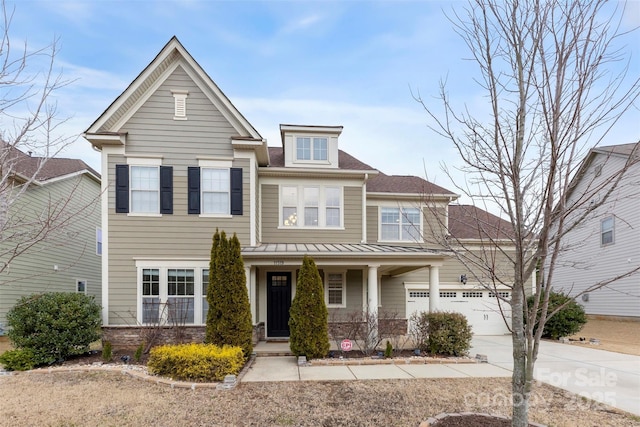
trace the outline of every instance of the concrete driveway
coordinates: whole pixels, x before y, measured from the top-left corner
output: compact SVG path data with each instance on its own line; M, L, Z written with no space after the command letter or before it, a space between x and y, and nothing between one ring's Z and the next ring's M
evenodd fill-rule
M544 341L540 345L539 355L535 365L534 376L536 380L567 390L581 396L618 408L640 416L640 356L629 355L600 350L595 346L576 344L566 344ZM490 364L512 371L513 367L511 336L478 336L473 338L470 355L481 354L487 355ZM579 410L590 404L578 398L568 410Z

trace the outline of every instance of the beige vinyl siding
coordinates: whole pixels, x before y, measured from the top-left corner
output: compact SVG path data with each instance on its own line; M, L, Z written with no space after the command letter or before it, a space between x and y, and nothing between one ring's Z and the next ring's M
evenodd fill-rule
M146 154L156 155L161 154L175 165L193 165L192 160L197 156L232 158L233 154L230 138L238 133L186 73L182 67L178 67L120 129L120 132L127 132L126 147L127 155ZM174 120L174 98L170 90L189 90L186 102L187 108L187 120Z
M367 225L366 229L367 243L373 244L378 242L379 213L378 206L366 205L366 217Z
M20 297L38 292L76 292L76 280L87 280L87 294L95 297L97 303L101 305L101 256L96 255L96 228L100 227L100 184L87 176L84 175L50 183L39 187L32 186L13 207L15 211L32 218L46 210L50 199L53 204L59 204L71 199L64 211L73 216L69 225L51 240L37 244L30 253L23 254L14 260L6 271L0 275L0 322L4 322L6 313ZM58 265L58 270L54 272L54 265Z
M343 202L344 230L301 228L293 227L285 229L279 227L279 185L262 184L262 198L261 202L262 208L261 220L262 238L262 243L302 243L306 242L323 243L360 243L362 234L362 192L361 187L344 186L343 191L344 197Z

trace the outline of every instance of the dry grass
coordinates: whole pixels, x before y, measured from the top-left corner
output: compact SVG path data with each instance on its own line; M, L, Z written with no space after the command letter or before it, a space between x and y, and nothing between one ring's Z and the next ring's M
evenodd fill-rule
M581 337L587 338L585 342L575 341L570 345L582 345L604 350L640 356L640 322L636 321L627 321L605 320L590 318L587 323L580 332L569 338L577 340ZM588 342L590 338L596 338L600 340L600 345L592 345Z
M244 383L235 389L226 391L211 389L173 389L110 372L67 372L47 374L29 373L0 377L1 426L129 426L152 425L156 427L181 425L193 426L416 426L430 416L445 412L471 411L506 415L510 414L509 393L510 379L424 379L377 381L262 383ZM590 402L578 400L572 395L548 386L538 386L532 400L530 420L554 426L640 426L640 419Z

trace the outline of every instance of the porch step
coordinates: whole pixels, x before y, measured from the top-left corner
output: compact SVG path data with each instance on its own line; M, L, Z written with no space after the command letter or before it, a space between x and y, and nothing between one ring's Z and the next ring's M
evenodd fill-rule
M292 356L293 354L290 349L288 340L280 340L278 341L261 341L257 343L254 347L254 351L257 357L268 356Z

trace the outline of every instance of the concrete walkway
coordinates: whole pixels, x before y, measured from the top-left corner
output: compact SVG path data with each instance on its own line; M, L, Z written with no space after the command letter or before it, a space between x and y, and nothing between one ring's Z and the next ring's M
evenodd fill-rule
M513 366L511 336L477 336L472 341L471 355L482 354L488 357L488 363L428 364L422 365L394 364L321 366L317 365L299 367L295 356L288 356L288 343L266 343L256 349L258 354L267 354L273 357L258 356L252 366L242 377L241 382L278 381L329 381L383 379L489 377L511 377ZM595 348L542 341L534 375L537 380L640 416L640 357L605 351ZM576 399L574 410L579 410L584 404L580 399Z

